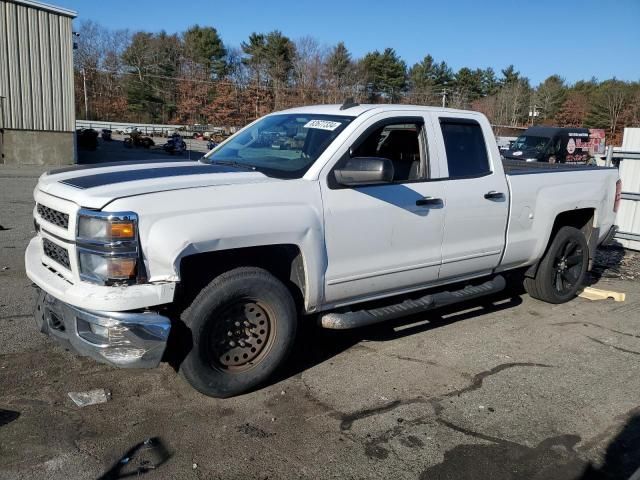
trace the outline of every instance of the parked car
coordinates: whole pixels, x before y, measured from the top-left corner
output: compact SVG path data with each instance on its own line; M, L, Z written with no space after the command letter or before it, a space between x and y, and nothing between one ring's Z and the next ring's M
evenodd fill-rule
M132 126L131 127L127 127L122 130L122 135L130 135L135 132L139 132L142 131L138 128L140 127Z
M176 133L174 133L163 146L164 151L171 155L184 153L186 151L187 147L186 143L180 135Z
M98 137L98 133L96 130L89 128L82 128L76 130L77 145L79 149L88 150L96 150L98 145L97 139Z
M140 147L148 149L155 145L153 139L147 136L143 136L139 131L135 130L129 134L129 137L124 139L124 148L136 148Z
M587 163L592 156L594 147L599 149L598 153L604 153L604 136L602 130L582 128L566 128L539 126L529 128L512 143L509 149L502 151L503 158L514 160L523 160L529 162L567 163ZM600 143L603 144L600 150Z
M575 298L598 246L612 239L621 186L615 168L502 162L488 119L478 112L398 105L349 105L302 107L268 115L237 133L197 162L112 165L54 171L42 175L34 192L37 233L28 245L25 256L27 276L41 289L35 315L41 330L83 354L118 367L157 367L168 347L185 380L205 395L224 397L240 394L265 383L285 361L293 346L300 323L315 320L324 328L343 329L360 327L499 292L522 273L528 294L547 303L563 303ZM263 141L263 132L283 132L303 140L282 151Z
M101 132L101 136L102 140L107 141L111 141L112 139L112 131L108 129L102 129Z

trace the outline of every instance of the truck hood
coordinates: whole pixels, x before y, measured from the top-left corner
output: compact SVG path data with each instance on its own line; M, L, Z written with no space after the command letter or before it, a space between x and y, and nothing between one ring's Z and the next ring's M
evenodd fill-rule
M74 202L81 207L99 209L119 198L158 192L191 188L264 182L278 182L282 180L266 176L262 173L224 165L210 165L198 161L160 162L139 161L96 165L83 165L53 170L42 175L36 188L45 193Z

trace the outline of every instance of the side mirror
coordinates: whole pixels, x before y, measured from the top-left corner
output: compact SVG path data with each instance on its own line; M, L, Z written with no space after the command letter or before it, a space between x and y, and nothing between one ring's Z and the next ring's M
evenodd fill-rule
M356 157L347 159L341 167L334 170L335 179L339 184L347 186L356 186L389 183L393 181L394 173L393 163L389 159L377 157Z

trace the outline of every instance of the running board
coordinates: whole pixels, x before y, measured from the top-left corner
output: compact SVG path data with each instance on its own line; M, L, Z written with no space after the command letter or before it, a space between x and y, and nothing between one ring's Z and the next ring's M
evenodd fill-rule
M503 276L499 275L492 279L479 285L468 285L461 289L453 291L444 291L428 295L415 299L407 299L402 302L381 307L340 313L336 312L331 312L320 315L319 323L323 328L343 330L366 326L401 317L453 304L477 298L502 291L506 287L506 282Z

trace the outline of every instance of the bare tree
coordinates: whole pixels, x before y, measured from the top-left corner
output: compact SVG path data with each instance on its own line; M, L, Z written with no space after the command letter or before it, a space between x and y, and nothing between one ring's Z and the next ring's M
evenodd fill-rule
M322 101L318 97L320 92L323 88L323 69L327 54L327 49L323 47L312 37L306 36L299 39L295 42L295 56L293 62L294 81L299 93L299 100L302 104L309 103L309 101Z

